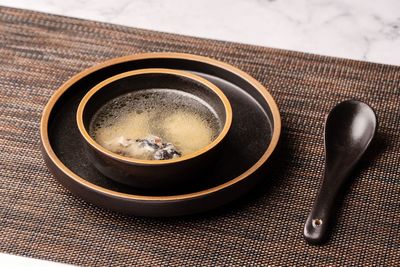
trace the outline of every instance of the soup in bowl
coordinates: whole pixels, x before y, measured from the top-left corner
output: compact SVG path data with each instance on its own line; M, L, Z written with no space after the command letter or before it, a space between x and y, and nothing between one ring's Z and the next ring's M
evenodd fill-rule
M109 178L121 183L136 187L147 188L159 188L168 187L190 183L215 162L232 122L232 110L228 100L221 90L205 79L194 74L182 71L167 69L142 69L119 74L104 81L92 88L82 99L77 112L77 124L84 141L89 159L98 170Z

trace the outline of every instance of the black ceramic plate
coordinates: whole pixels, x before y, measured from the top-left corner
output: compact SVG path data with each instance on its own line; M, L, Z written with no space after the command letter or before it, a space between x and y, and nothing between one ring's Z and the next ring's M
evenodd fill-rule
M62 85L52 97L44 110L41 123L42 152L47 165L58 181L75 194L90 202L108 209L140 216L176 216L200 212L218 207L242 195L252 188L262 176L254 174L268 159L277 145L281 128L280 114L275 102L266 89L257 81L245 73L230 65L208 58L186 54L170 53L152 53L129 56L110 60L80 73ZM77 107L82 97L96 84L119 73L141 68L166 68L190 71L211 81L223 91L231 103L233 111L233 122L220 158L213 168L209 170L199 182L188 187L172 189L168 191L146 191L128 187L112 181L95 170L86 157L75 119Z

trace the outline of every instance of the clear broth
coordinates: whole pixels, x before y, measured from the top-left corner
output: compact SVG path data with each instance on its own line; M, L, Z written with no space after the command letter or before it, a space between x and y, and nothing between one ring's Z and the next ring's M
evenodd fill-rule
M96 112L90 125L89 133L95 141L105 148L115 153L140 159L152 159L151 154L145 151L137 150L133 151L133 147L125 140L138 140L156 136L162 139L162 142L171 143L182 156L192 153L208 145L217 137L221 130L222 126L216 113L211 106L201 99L191 94L176 90L170 89L150 89L132 92L118 97L108 102Z

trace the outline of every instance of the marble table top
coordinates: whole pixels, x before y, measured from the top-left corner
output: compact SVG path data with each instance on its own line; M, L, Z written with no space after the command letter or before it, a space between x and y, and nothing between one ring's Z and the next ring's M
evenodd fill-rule
M16 7L81 18L113 23L142 28L208 38L231 41L312 53L396 65L400 65L400 0L244 0L170 0L166 1L146 0L70 0L66 1L44 0L0 0L0 5Z

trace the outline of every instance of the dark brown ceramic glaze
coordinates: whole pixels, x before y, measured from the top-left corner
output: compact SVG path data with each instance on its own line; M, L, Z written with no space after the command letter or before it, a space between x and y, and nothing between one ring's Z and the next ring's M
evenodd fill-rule
M212 209L227 203L249 191L261 179L269 179L258 171L269 159L279 140L281 125L279 111L272 97L262 85L245 73L227 64L207 58L193 55L173 53L156 53L136 55L114 59L96 66L77 75L63 85L50 100L43 114L41 125L42 150L47 165L56 178L69 190L90 202L108 209L140 216L175 216L200 212ZM217 85L229 99L233 113L233 121L220 156L214 167L206 170L203 183L194 183L185 187L178 187L165 191L138 190L115 182L105 177L94 168L85 155L75 118L77 106L87 90L103 80L120 73L141 68L171 68L185 70L196 73Z
M121 183L138 188L163 189L170 187L183 186L194 181L193 179L202 178L201 174L208 168L216 162L224 139L228 132L232 121L232 111L228 100L222 91L208 81L196 75L180 71L165 69L148 69L126 72L112 77L97 85L86 94L78 107L77 122L89 159L98 170L109 178ZM215 114L221 127L216 139L205 147L188 155L183 156L179 158L167 160L143 160L125 157L111 152L97 144L88 133L91 122L97 111L109 101L119 96L139 90L144 91L148 89L172 89L188 93L201 99L207 103L211 113Z
M304 232L304 236L307 242L313 244L320 244L326 241L328 236L328 231L331 226L332 215L334 214L339 191L352 171L363 155L374 137L377 125L376 117L374 111L366 104L362 102L354 100L349 100L341 103L334 107L327 117L325 128L325 147L326 163L324 179L316 200L311 212L305 224Z

